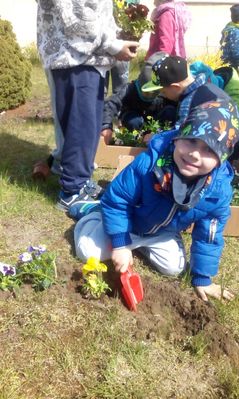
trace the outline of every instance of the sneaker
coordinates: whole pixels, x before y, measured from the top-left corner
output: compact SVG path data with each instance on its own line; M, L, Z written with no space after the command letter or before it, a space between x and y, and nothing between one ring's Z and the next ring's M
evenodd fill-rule
M89 201L85 203L81 203L77 202L73 203L69 208L68 213L69 216L75 220L80 220L82 217L87 215L92 212L99 211L100 211L101 208L100 201L95 200L93 201Z
M103 195L104 191L104 189L95 182L92 180L88 180L84 186L83 187L84 191L93 198L99 198Z
M102 187L101 187L93 181L92 180L88 180L85 185L81 188L79 193L73 194L61 190L59 195L59 199L57 203L57 208L64 211L68 211L71 206L76 203L79 204L83 204L94 201L102 195L104 191Z
M59 210L68 211L70 207L71 206L75 203L82 203L80 204L86 203L89 201L94 201L94 199L87 194L83 192L84 193L72 194L68 193L61 190L59 196L58 202L57 202L56 206Z

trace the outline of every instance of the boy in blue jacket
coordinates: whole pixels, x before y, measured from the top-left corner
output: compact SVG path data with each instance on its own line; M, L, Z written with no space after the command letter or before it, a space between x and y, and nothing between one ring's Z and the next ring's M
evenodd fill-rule
M185 122L179 129L164 132L153 137L146 152L141 154L116 177L108 187L101 200L100 205L95 203L72 207L69 211L79 219L75 229L75 243L77 256L83 260L93 256L103 260L111 258L117 272L124 272L133 263L132 250L138 248L149 260L152 266L165 275L177 275L185 269L186 257L183 242L180 233L193 224L190 264L192 283L197 293L206 302L209 296L221 298L221 286L212 282L212 277L217 274L223 246L223 231L230 214L230 204L232 196L231 182L233 177L233 171L227 159L232 152L235 144L239 139L239 115L236 105L226 99L206 103L194 108ZM224 289L223 298L232 299L234 295Z

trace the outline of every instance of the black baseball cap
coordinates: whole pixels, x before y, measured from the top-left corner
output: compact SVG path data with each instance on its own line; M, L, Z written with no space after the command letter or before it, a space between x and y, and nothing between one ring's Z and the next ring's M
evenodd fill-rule
M180 82L184 80L188 77L188 71L187 62L184 58L177 56L171 56L165 55L165 57L161 57L161 59L155 62L155 63L152 67L152 76L151 81L143 85L141 89L144 92L149 92L153 91L158 90L164 87L170 86L171 84Z

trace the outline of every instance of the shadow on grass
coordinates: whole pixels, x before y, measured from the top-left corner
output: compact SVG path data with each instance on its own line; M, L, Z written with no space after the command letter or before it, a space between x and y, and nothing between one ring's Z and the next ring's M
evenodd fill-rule
M77 222L74 222L72 218L72 224L64 233L64 237L66 240L70 245L70 255L72 255L75 259L76 255L74 241L74 229Z
M5 132L1 134L0 159L0 173L8 182L21 187L26 187L31 190L37 187L38 191L52 200L52 202L56 202L56 197L59 189L58 176L52 175L48 177L47 181L35 180L32 179L32 172L34 163L39 160L46 160L50 151L48 145L41 145L25 140Z
M50 116L42 116L38 114L35 115L37 116L29 116L24 118L26 121L32 124L48 124L52 123L53 125L53 118Z

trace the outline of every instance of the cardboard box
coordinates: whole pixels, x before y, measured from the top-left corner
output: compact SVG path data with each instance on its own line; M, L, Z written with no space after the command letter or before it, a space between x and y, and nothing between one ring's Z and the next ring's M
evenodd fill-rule
M227 236L232 236L239 237L239 206L231 206L231 216L227 223L226 227L224 231L224 235Z
M116 168L118 167L119 159L120 156L128 155L133 157L137 155L143 151L146 151L146 147L133 147L125 146L109 145L105 144L104 138L102 137L101 136L99 143L95 159L95 163L100 167L111 168Z
M224 232L224 236L230 236L239 237L239 206L231 206L231 216L226 225ZM135 156L129 155L123 155L119 156L117 168L113 178L117 176L119 172L131 162L133 161L134 157ZM186 230L190 233L191 232L192 228Z

